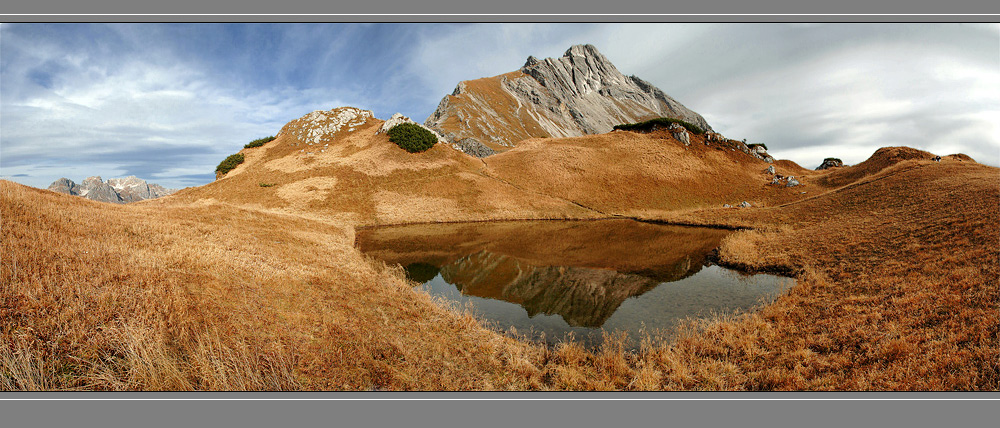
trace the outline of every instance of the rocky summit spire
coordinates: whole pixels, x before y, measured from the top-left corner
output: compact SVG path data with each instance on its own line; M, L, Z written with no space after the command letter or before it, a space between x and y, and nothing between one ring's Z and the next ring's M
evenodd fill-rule
M492 150L479 150L475 153L489 153L504 150L527 138L564 137L609 132L615 125L664 116L691 122L707 130L712 130L703 117L687 108L648 82L633 76L624 76L594 45L584 44L571 46L560 58L538 59L530 55L520 70L493 77L460 82L455 92L444 98L425 124L460 147L486 147Z

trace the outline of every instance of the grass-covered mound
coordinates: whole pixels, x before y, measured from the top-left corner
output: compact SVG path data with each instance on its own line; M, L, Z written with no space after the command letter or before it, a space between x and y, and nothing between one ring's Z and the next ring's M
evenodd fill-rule
M653 130L657 127L665 128L670 126L670 124L677 123L684 127L689 131L695 134L704 134L705 131L696 125L690 123L679 119L661 117L642 122L616 125L613 129L616 130L635 131L640 132L649 132Z
M226 159L225 159L217 166L216 171L218 173L224 175L237 166L244 162L244 155L239 153L228 156Z
M262 138L256 139L246 144L243 148L253 148L262 146L267 143L276 139L275 135Z
M392 128L388 132L389 140L410 153L416 153L425 151L429 149L437 142L437 138L433 133L418 125L410 123L403 123Z

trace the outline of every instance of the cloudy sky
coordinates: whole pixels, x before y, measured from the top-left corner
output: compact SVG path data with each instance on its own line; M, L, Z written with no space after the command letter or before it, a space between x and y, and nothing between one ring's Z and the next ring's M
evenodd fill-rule
M3 24L0 28L0 177L42 188L61 176L77 181L94 174L106 178L133 175L173 188L210 183L217 163L252 139L275 134L285 123L312 111L348 105L369 109L383 120L397 111L422 122L458 82L519 69L527 56L558 57L572 44L592 43L623 72L646 79L707 119L714 129L731 138L767 144L772 155L812 168L831 155L851 164L863 161L881 146L906 145L939 154L966 153L982 163L1000 166L1000 26L993 24L379 24Z

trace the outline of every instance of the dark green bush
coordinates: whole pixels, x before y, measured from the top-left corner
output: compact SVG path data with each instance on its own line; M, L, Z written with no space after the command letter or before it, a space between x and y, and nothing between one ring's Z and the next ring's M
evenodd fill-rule
M252 148L259 147L277 138L274 136L266 137L254 140L244 146L244 148Z
M276 183L265 183L261 182L260 184L259 182L259 187L272 187L276 185Z
M437 141L437 137L431 132L415 124L409 123L402 123L390 129L388 132L389 140L410 153L423 152L432 147Z
M217 173L225 174L240 164L244 162L244 155L239 153L229 156L218 165L216 169Z
M684 127L689 131L695 134L704 134L705 131L696 125L690 123L679 119L661 117L642 122L616 125L613 129L618 130L645 132L651 131L655 126L659 126L665 128L674 122Z

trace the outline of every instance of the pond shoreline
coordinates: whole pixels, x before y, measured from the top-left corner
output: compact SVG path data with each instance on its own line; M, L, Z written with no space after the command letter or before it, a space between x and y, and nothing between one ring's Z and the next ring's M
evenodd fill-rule
M708 257L717 253L722 238L741 229L616 218L574 220L521 220L513 221L427 222L359 228L355 236L355 247L364 254L403 267L409 279L431 294L462 305L473 303L483 324L504 335L552 347L564 342L563 335L573 334L591 349L603 342L602 334L623 331L636 340L644 328L672 330L679 321L689 317L704 318L702 312L719 313L755 311L795 284L795 278L747 269L735 269ZM776 281L791 281L779 288ZM512 327L518 333L508 334Z

